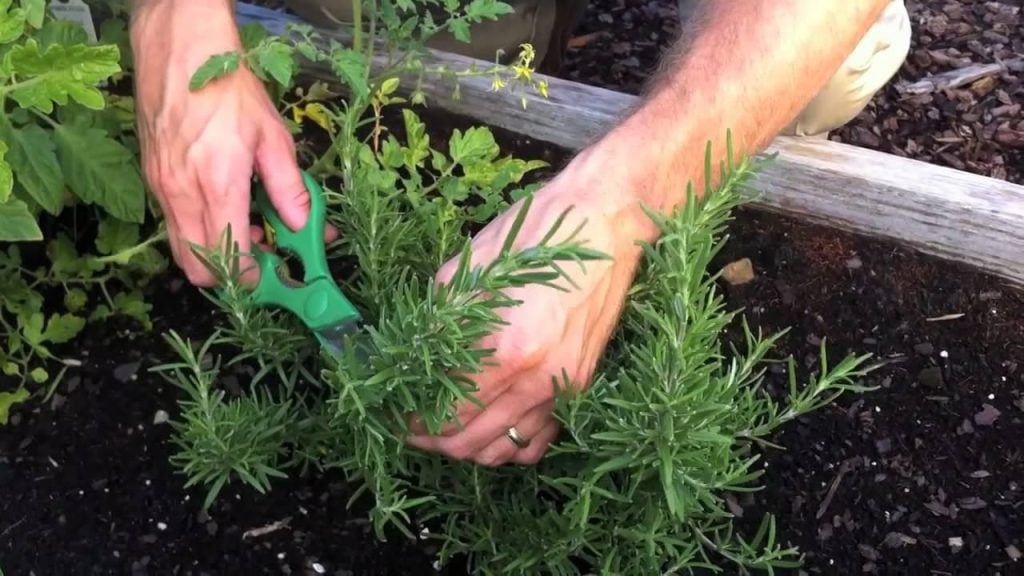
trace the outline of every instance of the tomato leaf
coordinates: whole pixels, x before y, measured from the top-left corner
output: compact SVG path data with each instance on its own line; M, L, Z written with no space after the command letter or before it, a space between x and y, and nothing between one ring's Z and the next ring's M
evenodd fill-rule
M233 51L214 55L207 60L199 67L190 80L189 88L194 91L205 87L208 83L227 75L237 70L241 61L241 55L237 52Z
M15 129L5 119L0 119L0 138L6 140L10 146L9 161L16 179L25 192L46 211L55 215L59 213L63 205L64 179L55 151L55 146L51 133L36 124L29 124Z
M57 154L69 186L78 198L87 203L98 205L114 216L127 222L142 223L145 212L145 191L141 176L135 164L135 158L131 151L119 142L109 137L103 129L64 124L59 126L54 133L57 146Z
M130 292L120 292L115 295L114 302L117 314L134 319L144 326L144 328L148 330L152 328L152 322L148 314L152 309L152 305L146 302L141 293L137 291Z
M43 333L45 318L41 312L36 311L27 315L23 315L18 317L19 324L24 338L27 343L34 346L40 345L44 340Z
M46 329L42 336L44 340L56 344L65 343L73 339L84 328L85 322L84 318L71 314L52 314L47 323Z
M0 44L5 44L13 42L18 39L23 35L26 21L26 15L24 9L18 8L8 11L4 7L4 13L0 18Z
M483 127L472 127L463 132L458 129L454 130L449 143L449 153L453 161L463 164L471 164L492 159L498 155L499 147L491 131Z
M64 304L70 311L74 312L82 310L88 302L88 296L82 288L72 288L64 295Z
M42 27L46 11L47 0L22 0L21 4L25 14L25 18L27 23L34 28L38 29Z
M465 43L469 43L471 39L470 36L470 27L468 22L464 20L451 20L449 23L449 29L454 37L459 41Z
M270 42L262 44L255 49L250 56L255 68L262 72L261 76L268 75L284 87L290 87L295 71L295 65L292 48L280 42Z
M466 6L466 17L472 21L477 22L485 19L494 20L500 16L509 14L515 12L510 3L494 0L475 0Z
M0 424L4 425L8 424L9 420L10 409L15 405L23 402L29 399L30 395L28 391L24 388L20 388L14 392L0 392Z
M6 159L6 155L8 151L8 145L2 140L0 140L0 204L5 203L9 200L13 190L13 175L11 167Z
M43 49L35 38L30 38L22 45L11 48L6 57L11 69L20 81L10 87L10 95L22 108L34 108L48 114L52 112L54 104L63 105L68 103L69 99L93 110L101 110L106 103L103 94L97 87L98 83L119 72L119 49L112 45L83 45L65 46L61 44L52 44Z
M250 51L256 48L268 35L267 31L264 26L256 22L251 22L239 27L240 38L243 50Z
M100 29L100 43L113 44L118 46L122 59L121 65L125 68L131 68L134 64L134 55L131 46L129 33L124 22L119 19L110 19L102 22Z
M350 88L355 96L364 97L370 92L366 77L368 62L364 53L349 49L342 49L331 55L331 65L333 70Z
M25 202L16 198L10 198L6 203L0 204L0 241L8 242L31 241L38 241L43 239L42 233L33 215Z
M95 242L97 250L100 254L109 255L130 248L139 242L139 227L135 224L112 218L105 218L100 222L97 236Z

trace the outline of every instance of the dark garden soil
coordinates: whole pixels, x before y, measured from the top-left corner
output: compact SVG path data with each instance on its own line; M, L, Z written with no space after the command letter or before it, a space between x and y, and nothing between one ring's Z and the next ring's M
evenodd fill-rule
M767 452L764 491L733 502L742 527L751 534L764 511L777 515L779 540L799 547L807 556L804 571L823 574L915 574L988 575L1024 574L1019 556L1024 543L1024 296L988 277L893 246L772 215L741 210L731 230L732 238L715 266L749 257L755 279L741 286L721 285L731 308L743 307L752 324L768 332L792 328L776 349L776 356L793 355L804 367L815 359L821 339L827 339L832 363L847 353L870 352L886 363L864 381L878 390L841 398L837 403L787 426L774 440L788 449ZM377 575L433 573L428 547L397 541L378 544L359 511L344 510L350 491L336 476L301 478L278 483L268 496L230 489L208 516L199 512L202 492L183 489L184 480L168 465L170 426L153 422L161 409L175 418L178 391L146 370L171 358L160 332L170 329L202 338L216 322L207 301L173 272L160 281L149 298L154 304L155 330L141 334L134 325L114 323L91 327L67 355L81 360L48 404L33 402L16 407L10 426L0 428L0 568L6 576L98 574L328 574ZM942 163L950 153L971 170L1014 179L1021 172L1008 169L1019 150L981 137L969 137L940 151L936 133L967 121L938 102L908 109L887 92L867 114L880 114L877 125L862 117L837 137L897 121L898 129L885 129L879 147L893 153L915 140L914 155ZM625 29L600 19L606 13L641 30L644 19L673 8L675 1L630 3L598 0L585 26L613 30L625 41ZM521 155L547 158L558 166L564 154L500 132L505 148ZM578 54L573 73L588 81L584 55L606 57L596 39ZM962 3L961 14L983 13L999 2ZM646 63L658 53L649 47L622 55ZM782 373L769 373L773 389L786 385ZM943 14L943 2L928 3L928 14Z

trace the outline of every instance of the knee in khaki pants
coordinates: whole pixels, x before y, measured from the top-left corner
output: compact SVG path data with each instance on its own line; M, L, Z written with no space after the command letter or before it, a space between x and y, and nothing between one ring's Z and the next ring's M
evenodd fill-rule
M881 90L900 69L909 53L912 33L909 16L903 0L891 0L887 8L822 90L811 101L796 119L782 133L797 136L820 136L838 128L853 120L870 102L877 92Z
M500 62L507 63L517 55L522 44L531 44L536 52L535 64L542 71L550 71L558 67L573 21L585 7L588 0L504 0L513 7L514 12L494 20L485 20L472 26L470 43L461 42L448 33L438 34L427 43L429 47L444 51L484 60L492 61L501 54ZM338 23L351 23L353 18L352 4L357 0L288 0L287 4L302 18L312 24L321 27L329 27Z
M854 119L869 103L874 96L899 70L909 53L912 32L908 13L903 0L891 0L882 15L873 25L826 85L811 101L792 123L783 130L781 134L797 136L824 136ZM698 0L679 0L679 15L685 20L691 16Z

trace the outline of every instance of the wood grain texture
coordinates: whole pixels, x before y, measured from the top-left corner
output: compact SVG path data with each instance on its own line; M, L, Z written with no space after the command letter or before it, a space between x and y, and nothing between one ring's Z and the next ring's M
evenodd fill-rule
M921 252L974 267L1018 287L1024 287L1024 186L910 159L827 140L779 136L764 154L778 153L774 161L766 165L752 182L757 194L751 206L843 230L889 240ZM635 96L547 76L550 87L548 99L528 92L513 93L492 91L490 77L463 78L458 99L452 97L454 85L451 80L433 81L426 78L421 86L430 105L573 151L579 151L610 128L638 102ZM428 67L443 66L452 69L487 68L490 64L457 55L432 51L422 59ZM327 80L335 78L329 70L312 66L305 69L307 75ZM415 79L408 79L402 88L407 94ZM343 43L344 36L326 32Z

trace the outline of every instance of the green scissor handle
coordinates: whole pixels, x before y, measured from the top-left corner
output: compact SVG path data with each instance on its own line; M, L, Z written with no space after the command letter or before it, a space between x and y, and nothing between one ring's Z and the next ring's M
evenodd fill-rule
M253 186L253 201L273 229L276 245L300 258L304 273L301 285L296 285L287 275L282 259L275 253L255 247L254 255L260 268L260 280L251 296L257 304L283 307L297 315L309 328L317 333L360 320L359 312L343 293L331 276L328 268L324 242L326 207L323 190L309 174L303 171L302 176L310 198L310 214L303 228L293 231L281 220L262 186ZM278 270L285 272L287 280L282 279Z

